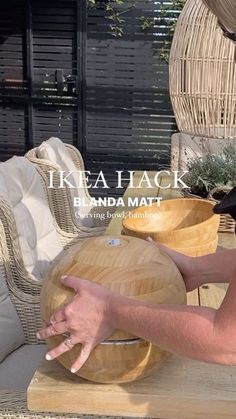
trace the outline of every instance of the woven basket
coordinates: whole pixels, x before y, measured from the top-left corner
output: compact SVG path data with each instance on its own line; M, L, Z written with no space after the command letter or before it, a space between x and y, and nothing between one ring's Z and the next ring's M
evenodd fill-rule
M179 131L193 135L212 138L235 139L236 131L235 105L236 95L235 85L236 81L235 60L234 62L235 48L232 42L223 36L216 17L204 4L203 0L187 0L177 23L171 49L169 65L170 73L170 94L175 116Z
M218 233L235 233L235 228L236 224L234 219L228 214L220 214L220 224L218 229ZM222 191L225 192L229 192L230 190L229 188L225 187L216 187L209 192L207 199L211 201L213 201L217 204L219 201L213 198L214 193ZM182 195L185 197L193 198L202 199L200 196L196 195L184 190L182 190Z

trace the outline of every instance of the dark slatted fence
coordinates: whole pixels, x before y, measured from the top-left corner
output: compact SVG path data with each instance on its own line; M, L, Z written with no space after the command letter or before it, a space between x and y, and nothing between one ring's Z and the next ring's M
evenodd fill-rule
M82 152L87 168L95 174L102 169L113 187L115 180L114 171L139 169L158 170L169 165L170 153L170 136L176 128L168 92L168 65L160 56L164 43L169 36L165 22L159 19L160 1L135 0L135 7L126 12L127 5L122 6L124 10L124 35L120 38L115 38L110 29L110 20L104 17L104 3L99 1L96 8L87 9L85 0L9 0L0 4L0 159L4 160L15 154L21 155L30 148L40 143L51 136L58 136L64 141L75 145ZM153 20L153 26L146 31L141 30L139 18L143 16Z

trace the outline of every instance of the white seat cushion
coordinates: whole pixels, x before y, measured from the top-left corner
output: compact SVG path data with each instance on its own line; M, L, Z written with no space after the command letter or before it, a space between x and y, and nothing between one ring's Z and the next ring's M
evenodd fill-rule
M0 163L0 196L7 200L11 205L14 213L24 264L29 273L33 275L35 279L42 280L47 272L50 263L63 249L53 223L52 215L49 208L46 194L41 182L40 176L34 166L25 157L14 157L3 163Z
M80 219L83 225L87 227L91 227L94 225L94 221L92 217L88 217L88 214L91 210L92 206L88 206L90 201L90 200L86 194L84 188L79 186L82 184L81 177L85 178L81 171L85 168L78 169L75 165L65 145L59 138L55 137L51 137L49 140L45 141L38 147L37 154L37 158L45 159L57 164L60 168L60 170L64 171L65 175L72 172L68 179L71 184L76 187L75 189L69 188L72 198L76 197L80 197L86 205L83 205L78 208L79 212ZM80 171L82 173L77 173Z
M25 340L23 329L15 308L10 299L8 288L4 278L0 271L0 337L1 341L0 346L0 364L5 357L10 353L23 344L24 344ZM0 375L1 378L1 372Z
M26 391L35 372L37 368L44 356L48 348L44 344L28 345L25 344L10 354L0 365L0 390L19 391Z

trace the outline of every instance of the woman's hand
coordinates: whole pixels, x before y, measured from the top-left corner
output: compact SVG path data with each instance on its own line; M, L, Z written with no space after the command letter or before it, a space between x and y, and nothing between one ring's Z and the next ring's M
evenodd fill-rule
M181 273L184 280L187 292L191 291L198 287L199 286L198 281L197 262L197 258L190 257L185 255L165 246L162 244L153 240L151 239L153 238L148 237L148 241L159 248L162 252L167 254L173 261L176 265Z
M51 360L59 356L70 349L76 344L81 343L81 351L79 357L72 366L71 372L75 372L81 368L88 358L91 352L95 346L112 335L114 328L111 317L109 314L109 307L111 296L115 295L107 289L92 282L74 277L67 276L62 278L63 284L74 289L77 293L72 300L61 309L56 312L51 316L50 325L40 330L37 334L38 339L44 339L54 335L59 335L65 333L69 334L69 339L65 339L65 341L47 353L46 359Z

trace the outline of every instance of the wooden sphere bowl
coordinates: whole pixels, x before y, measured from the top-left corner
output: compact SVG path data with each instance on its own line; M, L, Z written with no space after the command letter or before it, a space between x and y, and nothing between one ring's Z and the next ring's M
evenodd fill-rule
M93 281L108 288L116 293L147 302L159 304L186 304L186 291L184 282L178 269L172 260L166 255L162 253L152 244L137 238L125 236L110 237L102 236L88 239L74 246L63 255L57 258L48 273L43 286L41 296L41 314L43 319L48 321L51 315L64 304L69 302L73 297L75 293L72 289L63 285L60 279L62 275L70 275ZM103 383L121 383L136 380L146 375L161 363L170 354L144 340L125 332L117 330L109 339L98 345L92 352L86 363L77 373L80 377L93 381ZM80 352L80 345L78 344L58 358L59 362L69 370ZM62 336L53 336L47 340L49 347L55 347L66 338Z
M214 203L207 200L184 198L174 199L161 201L160 205L155 204L148 206L143 206L135 209L124 218L123 223L123 230L125 234L145 239L149 236L163 244L173 248L177 248L200 247L204 245L209 246L216 238L220 220L219 216L213 213Z

